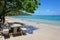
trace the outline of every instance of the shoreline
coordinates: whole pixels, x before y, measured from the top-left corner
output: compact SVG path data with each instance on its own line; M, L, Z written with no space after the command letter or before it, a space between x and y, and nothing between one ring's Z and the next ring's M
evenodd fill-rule
M10 17L6 17L7 21L9 19L11 22L11 19L17 22L20 22L28 24L25 22L27 22L31 23L29 22L37 24L42 24L47 25L56 26L60 27L60 25L57 25L48 23L44 23L40 22L30 21L23 19L18 19Z
M6 17L6 21L15 22L20 22L25 24L29 26L26 27L30 27L28 28L33 27L31 28L29 32L33 31L32 32L34 33L30 34L28 32L28 34L24 36L23 34L23 36L13 37L12 37L6 40L60 40L60 26L57 26L49 24L39 23L27 21L24 21L22 20L9 17ZM32 29L34 29L32 28L37 28L39 29L31 30Z
M19 20L31 22L38 23L47 24L51 25L60 26L60 22L59 24L60 21L53 20L55 21L51 20L41 19L35 19L23 18L18 18L10 17L18 20Z

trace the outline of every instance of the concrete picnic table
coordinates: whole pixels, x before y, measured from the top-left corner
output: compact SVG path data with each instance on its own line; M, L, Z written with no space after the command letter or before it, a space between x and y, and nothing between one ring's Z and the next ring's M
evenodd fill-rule
M13 24L12 26L11 24L11 28L13 28L13 32L14 34L18 33L17 30L18 26L19 28L23 25L17 24Z

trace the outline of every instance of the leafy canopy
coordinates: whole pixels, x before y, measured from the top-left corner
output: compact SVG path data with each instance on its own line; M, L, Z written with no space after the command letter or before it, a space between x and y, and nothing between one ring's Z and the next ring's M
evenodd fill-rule
M40 3L39 4L38 0L0 0L0 15L3 15L12 11L17 11L22 10L30 13L34 13L34 9L35 11L36 9Z

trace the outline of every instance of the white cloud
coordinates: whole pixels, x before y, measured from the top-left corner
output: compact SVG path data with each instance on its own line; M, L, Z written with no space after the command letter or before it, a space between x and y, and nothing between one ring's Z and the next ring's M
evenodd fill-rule
M60 9L54 10L46 9L48 10L42 10L37 13L39 14L46 15L44 14L51 15L60 15Z

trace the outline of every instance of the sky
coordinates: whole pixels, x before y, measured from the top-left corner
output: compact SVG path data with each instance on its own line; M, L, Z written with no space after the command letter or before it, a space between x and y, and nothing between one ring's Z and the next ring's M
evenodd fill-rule
M37 11L36 9L34 15L60 15L60 0L40 0L38 1L42 4L38 6L40 7L37 8Z

